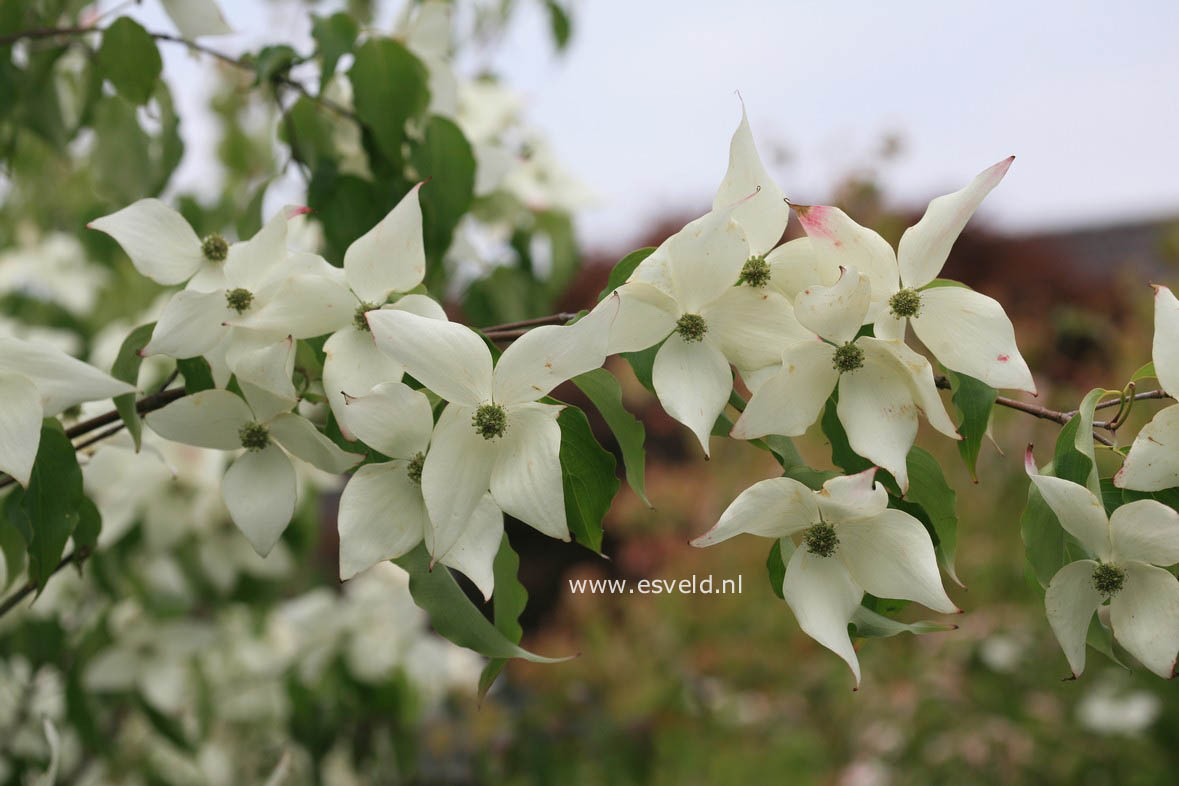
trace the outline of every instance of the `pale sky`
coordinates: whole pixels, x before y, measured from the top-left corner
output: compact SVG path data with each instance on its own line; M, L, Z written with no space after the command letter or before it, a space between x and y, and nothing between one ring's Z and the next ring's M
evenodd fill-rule
M887 133L903 138L905 154L880 171L880 179L895 202L914 205L962 185L981 169L1012 153L1018 158L1003 184L988 199L982 214L994 224L1011 229L1089 225L1113 220L1179 213L1179 46L1179 3L1167 0L1115 4L1082 0L955 2L811 2L583 0L576 6L574 44L562 57L553 53L536 0L518 0L523 9L508 38L489 60L470 56L462 65L472 71L489 64L526 98L532 122L547 132L561 158L600 198L578 218L586 246L618 248L637 235L647 220L671 209L705 209L726 165L728 139L741 115L736 90L744 97L756 138L768 163L781 148L791 156L770 166L786 194L800 202L823 201L840 175L868 163ZM242 34L208 43L233 52L306 32L304 6L222 0L229 21ZM189 123L191 159L180 172L180 185L200 181L200 122ZM197 72L181 50L166 50L169 73L188 77ZM149 0L138 14L154 29L170 28ZM195 90L185 100L188 116L202 107Z

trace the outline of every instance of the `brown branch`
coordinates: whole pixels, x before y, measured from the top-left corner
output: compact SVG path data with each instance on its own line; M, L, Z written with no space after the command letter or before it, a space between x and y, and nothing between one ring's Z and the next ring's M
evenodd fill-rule
M19 590L0 602L0 618L19 604L22 600L36 590L36 585L30 580ZM45 581L68 565L75 562L79 564L85 560L90 554L88 547L81 549L76 549L69 554L64 556Z
M150 37L157 41L178 44L186 47L191 51L210 56L229 66L251 72L256 72L254 64L247 58L238 58L194 41L174 34L149 31ZM23 40L39 40L60 37L76 37L93 33L104 33L106 28L94 26L75 26L56 28L39 28L0 36L0 46L7 46ZM357 115L351 110L344 106L312 92L300 82L282 73L271 75L272 82L294 90L314 102L342 116L359 122Z

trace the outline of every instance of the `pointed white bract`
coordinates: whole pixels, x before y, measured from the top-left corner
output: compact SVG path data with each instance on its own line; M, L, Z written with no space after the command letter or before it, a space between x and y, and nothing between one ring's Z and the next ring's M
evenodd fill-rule
M707 456L711 430L729 398L733 380L730 364L745 376L779 363L785 340L807 338L810 334L799 325L787 300L766 286L766 277L741 283L752 254L743 227L735 219L734 206L713 211L683 227L638 266L627 282L616 290L617 304L602 301L597 310L618 309L609 337L609 352L636 351L663 342L655 357L652 376L654 389L667 413L693 431Z
M360 440L393 460L364 466L350 479L341 496L338 520L340 539L340 577L344 581L380 562L403 556L424 540L436 561L465 573L488 599L494 589L493 562L503 535L502 512L486 490L474 504L467 520L453 533L438 533L431 520L423 492L423 466L430 451L434 420L427 395L398 382L387 382L376 386L365 396L347 399L341 423Z
M1141 500L1121 505L1107 519L1103 505L1086 486L1039 473L1029 446L1025 460L1026 471L1046 504L1053 510L1062 527L1076 538L1094 558L1074 561L1061 568L1051 580L1045 594L1045 606L1049 622L1076 677L1084 671L1087 636L1094 612L1108 601L1109 623L1114 638L1145 667L1164 679L1173 678L1179 646L1179 580L1164 568L1179 562L1179 513L1155 500Z
M922 413L933 427L950 438L961 439L937 391L931 367L926 360L899 341L856 335L871 307L871 285L868 276L851 267L832 287L813 286L803 290L795 299L794 313L803 327L815 332L809 340L787 342L778 369L764 376L730 434L735 438L752 439L771 434L799 436L818 418L830 394L838 387L837 413L853 451L892 473L903 491L908 487L906 458L917 434L918 416Z
M871 305L867 313L877 338L904 340L908 323L927 348L946 367L976 378L994 387L1037 392L1031 374L1016 345L1013 326L1000 305L991 298L961 286L944 286L934 281L946 261L952 245L985 196L999 183L1013 159L1007 158L979 174L965 189L932 200L923 218L905 232L896 251L875 231L861 226L836 207L795 206L807 237L805 245L793 240L772 255L775 285L788 290L812 284L831 285L840 268L855 267L871 281Z
M793 547L785 572L783 594L805 633L846 660L859 686L860 666L846 628L866 591L878 597L912 600L944 614L960 611L946 594L939 574L932 540L923 525L909 514L887 507L887 492L874 479L875 468L854 476L833 478L815 492L797 481L783 477L760 481L737 497L710 531L692 541L692 546L705 547L744 533L782 539L783 549ZM801 534L801 541L795 548L789 538Z
M731 139L728 170L713 199L713 210L733 209L732 218L744 229L752 256L764 256L779 243L787 226L790 210L783 193L766 170L757 151L743 102L742 119Z
M0 336L0 461L0 472L8 473L22 486L27 486L40 443L42 418L52 417L75 405L135 392L135 386L120 381L50 345L27 341L8 336Z
M323 379L327 399L345 437L352 440L355 436L345 424L344 411L348 397L363 397L381 383L402 380L404 367L387 354L378 351L365 316L366 311L381 308L401 310L444 321L446 317L442 307L425 295L405 293L419 286L423 281L426 263L419 192L423 183L413 187L381 221L349 246L344 257L344 277L351 296L351 309L344 319L323 332L334 332L326 343Z
M181 359L206 356L219 386L235 374L254 405L264 410L282 400L289 400L288 409L295 403L288 383L272 403L263 405L254 394L260 391L274 393L283 368L256 356L256 352L283 339L305 339L332 331L351 318L356 306L337 271L316 255L289 252L286 243L288 219L306 212L305 208L284 207L249 240L227 245L221 238L199 241L183 218L158 200L142 200L118 212L92 222L90 226L112 235L126 250L139 271L164 284L190 280L187 288L175 294L165 307L142 354L146 356L160 354Z
M330 473L341 473L363 459L363 455L344 452L301 416L285 411L272 412L262 417L244 400L230 391L214 389L185 396L145 416L145 423L154 432L165 439L206 448L241 452L228 470L222 482L222 498L234 522L262 557L269 553L288 524L295 509L297 486L292 456Z
M1143 491L1156 491L1179 486L1179 405L1172 405L1158 412L1153 418L1137 435L1122 467L1114 476L1114 484L1119 487ZM1153 362L1156 375L1163 389L1173 397L1179 394L1179 300L1167 286L1155 286L1155 330L1153 342Z
M470 328L397 309L373 310L366 315L377 346L429 389L449 402L438 420L421 470L421 487L428 519L426 545L436 562L458 553L466 564L490 564L500 542L485 532L490 520L488 494L495 506L554 538L569 540L560 459L561 432L557 420L561 407L537 402L563 381L602 366L612 323L617 311L617 298L611 297L606 308L598 309L572 325L536 328L512 344L494 364L486 343ZM350 429L364 440L362 418L344 415ZM374 432L372 438L381 441L392 437ZM481 520L481 530L471 530Z

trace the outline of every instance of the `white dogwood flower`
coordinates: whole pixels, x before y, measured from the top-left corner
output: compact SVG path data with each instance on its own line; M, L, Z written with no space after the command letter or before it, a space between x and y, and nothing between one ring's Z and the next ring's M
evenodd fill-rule
M28 485L40 442L42 420L83 402L99 400L134 392L136 387L120 381L50 345L0 335L0 463L0 470L9 474L23 487Z
M297 339L327 334L351 317L356 303L334 268L316 254L289 252L286 245L287 221L301 209L285 207L250 240L230 246L224 264L222 285L206 292L190 287L173 295L161 313L143 356L161 354L176 358L203 356L209 361L218 385L222 387L233 373L241 380L256 371L246 359L287 335ZM263 369L264 377L274 369Z
M1119 487L1144 491L1154 491L1179 486L1179 404L1161 409L1137 435L1122 467L1114 476L1114 484ZM1152 351L1155 373L1162 388L1172 396L1179 396L1179 301L1168 287L1155 285L1155 328Z
M177 211L158 199L145 197L116 212L91 221L86 227L104 232L114 239L127 254L137 271L160 284L170 285L188 282L188 287L199 291L211 291L224 287L224 270L231 251L240 243L229 243L219 233L200 238L185 218Z
M892 473L903 491L908 485L906 458L917 434L919 412L924 415L936 430L955 439L961 439L937 391L930 363L901 342L857 335L870 307L871 287L868 277L854 269L847 269L833 287L814 286L798 294L793 311L799 322L820 337L787 343L777 370L764 378L730 433L734 438L751 439L770 434L800 436L819 416L830 394L838 387L837 413L853 451Z
M713 199L713 209L721 211L732 205L737 205L732 211L732 217L744 230L749 245L750 257L746 262L745 271L760 270L767 261L765 257L778 243L785 231L791 211L783 193L766 170L757 151L743 103L741 122L731 138L728 169ZM765 271L768 276L768 264Z
M996 388L1012 388L1035 394L1036 388L1030 372L1017 347L1012 324L998 301L963 286L930 286L940 272L957 237L986 195L999 183L1013 160L1012 156L982 172L962 190L933 199L922 219L904 232L896 252L879 234L854 222L843 211L833 207L795 207L806 232L813 261L799 269L819 277L814 283L825 284L833 278L839 267L855 267L868 276L872 285L872 304L868 313L876 338L904 340L906 324L912 324L915 333L935 357L948 368L975 377Z
M625 284L617 289L619 311L610 333L609 353L641 350L662 342L654 360L652 376L655 392L667 413L691 430L708 456L710 433L732 392L732 363L744 377L779 362L784 339L806 337L808 333L797 323L788 300L764 288L764 280L744 281L741 273L751 255L743 228L732 219L732 208L711 212L684 227L642 262ZM612 308L603 301L598 308Z
M361 460L363 456L343 451L321 433L305 418L287 411L259 413L231 391L212 389L183 397L144 417L148 427L165 439L205 448L241 452L226 472L222 482L222 497L233 521L261 556L268 554L284 531L294 512L297 499L297 478L291 455L327 472L341 473Z
M324 345L323 385L329 403L344 436L353 439L344 419L345 396L361 397L381 383L401 381L404 371L399 363L377 348L365 317L365 312L379 308L407 310L426 317L446 320L445 313L439 304L423 294L402 295L395 303L386 305L387 300L422 284L426 265L418 184L375 226L349 246L345 253L343 269L344 279L353 296L353 310L344 317ZM257 319L244 323L253 326L270 327ZM281 326L283 320L280 316L275 326Z
M742 533L784 539L801 534L801 541L788 560L782 590L803 631L846 661L860 685L860 666L848 633L848 624L866 592L878 597L911 600L943 613L961 612L945 593L938 569L933 543L923 524L907 513L888 507L888 494L882 485L874 482L875 467L855 475L830 478L817 492L792 479L783 477L764 480L743 491L729 506L712 529L691 542L694 547L710 546Z
M465 528L445 553L438 549L422 490L422 477L434 424L429 398L397 381L378 385L365 397L348 398L339 423L369 446L393 460L361 467L346 484L340 499L338 521L340 541L339 572L344 581L378 563L404 555L424 540L434 561L456 569L468 576L488 599L494 587L493 563L503 535L503 514L487 492L476 505Z
M1095 559L1080 559L1063 566L1051 579L1044 598L1048 620L1076 677L1083 672L1086 654L1086 638L1094 612L1108 600L1110 625L1114 638L1147 668L1164 679L1173 678L1179 645L1179 579L1163 568L1179 563L1179 513L1155 500L1140 500L1120 506L1108 518L1101 501L1085 486L1060 478L1039 474L1029 445L1025 460L1026 470L1046 504L1054 511L1062 527L1077 539Z
M488 490L500 509L553 538L569 540L560 459L561 431L556 419L563 406L538 402L556 386L573 377L603 365L612 312L601 308L571 326L542 326L529 331L505 350L494 367L491 352L478 334L464 325L427 318L402 310L375 310L366 315L379 348L404 365L406 372L449 403L437 422L422 472L422 489L429 518L434 526L434 554L448 554L467 530L469 521Z

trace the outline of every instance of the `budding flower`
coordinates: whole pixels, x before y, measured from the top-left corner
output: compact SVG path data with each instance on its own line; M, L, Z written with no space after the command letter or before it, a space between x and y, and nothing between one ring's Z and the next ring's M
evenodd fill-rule
M218 234L210 234L203 239L201 246L202 254L207 261L214 262L222 262L227 258L229 246L224 237Z
M254 296L252 292L244 288L239 287L226 292L226 302L228 307L234 310L239 314L242 314L249 309L254 300Z
M685 341L691 343L700 342L707 333L708 327L706 322L703 317L697 314L684 314L676 321L676 330L680 337Z
M503 406L492 403L486 403L477 408L472 417L472 424L476 431L485 439L489 440L502 437L507 430L507 412Z

